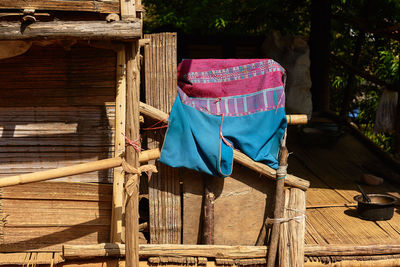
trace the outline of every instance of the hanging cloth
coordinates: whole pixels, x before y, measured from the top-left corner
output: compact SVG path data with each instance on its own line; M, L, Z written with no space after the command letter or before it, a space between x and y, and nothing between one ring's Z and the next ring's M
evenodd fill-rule
M274 169L278 168L278 156L280 144L287 125L284 107L285 103L284 83L285 71L278 63L270 59L230 60L208 59L206 60L184 60L178 67L178 94L169 117L169 124L161 154L160 162L173 167L184 167L217 176L228 176L232 173L233 159L233 148L238 149L254 160L266 164Z

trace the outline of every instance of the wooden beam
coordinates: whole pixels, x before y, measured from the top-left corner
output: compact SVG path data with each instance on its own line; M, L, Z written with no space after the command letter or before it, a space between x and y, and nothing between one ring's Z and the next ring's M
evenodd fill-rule
M379 244L361 245L349 244L337 245L333 244L315 245L310 244L305 246L305 250L304 252L306 256L332 256L336 255L345 256L362 256L373 255L396 254L400 254L400 244Z
M251 258L260 258L265 257L267 250L267 246L237 246L215 245L191 245L169 244L141 244L139 247L139 256L142 258L146 258L156 256L187 257L209 257L230 259ZM66 259L79 259L109 256L123 257L125 254L125 244L114 244L102 243L104 244L86 245L63 245L63 257Z
M112 158L106 159L80 164L49 170L31 173L17 175L0 178L0 187L10 186L14 185L23 184L42 181L53 179L85 173L90 172L113 168L123 165L122 164L123 159L119 157ZM157 159L160 157L160 153L159 149L154 149L150 150L144 151L139 155L139 162L144 162L153 159Z
M136 19L132 21L117 21L113 22L99 21L63 21L37 22L21 28L21 22L0 22L0 40L42 39L72 39L70 38L79 39L110 40L118 40L127 41L140 38L142 33L140 20Z
M189 245L167 244L156 245L154 244L141 244L139 247L139 254L140 258L144 258L161 256L182 257L197 257L220 258L230 259L257 258L264 258L268 250L266 246L237 246L215 245ZM375 255L400 254L400 244L381 244L359 245L350 244L344 245L325 244L321 245L307 244L304 249L305 256L362 256ZM125 256L125 244L115 244L104 243L92 245L63 245L63 256L66 260L75 259L85 259L89 258L110 256L121 257Z
M70 11L84 11L89 12L112 13L119 13L119 0L98 0L94 1L90 0L28 0L30 1L22 0L0 0L0 9L19 9L17 10L25 9L47 10Z
M139 121L140 83L140 49L139 42L135 42L126 44L126 58L127 62L126 68L127 76L126 125L126 136L132 140L135 140L139 138L139 131L140 125ZM125 176L125 184L130 185L126 197L125 222L126 263L126 267L135 267L139 266L139 239L138 235L139 231L138 207L139 201L139 176L135 174L131 174L127 173ZM130 145L126 150L126 162L134 167L139 167L139 157L137 151Z
M114 149L115 157L125 153L125 139L123 135L125 135L126 117L126 63L125 50L124 47L117 52L116 81L115 120L115 136ZM123 196L124 190L123 186L124 182L124 175L122 167L116 167L113 172L113 192L112 215L111 222L110 241L114 243L118 243L122 242L123 232L122 216L123 212Z

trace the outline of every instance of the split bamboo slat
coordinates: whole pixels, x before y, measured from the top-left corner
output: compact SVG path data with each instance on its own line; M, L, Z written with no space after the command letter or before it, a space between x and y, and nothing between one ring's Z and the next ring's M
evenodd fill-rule
M119 0L97 0L95 4L90 0L31 0L27 1L23 0L2 0L0 3L0 8L5 9L19 9L17 10L25 9L48 10L73 11L86 11L90 12L111 13L120 13L119 6Z
M161 244L172 243L179 244L181 241L181 207L179 178L177 169L171 168L160 163L156 163L158 174L153 174L149 182L150 227L150 242L153 244ZM176 54L176 46L177 44L176 33L162 33L156 34L145 35L145 39L149 39L149 44L145 46L145 83L146 103L151 106L165 113L169 112L176 97L176 83L177 85L176 70L177 63ZM160 147L163 137L164 130L151 130L146 132L149 148Z

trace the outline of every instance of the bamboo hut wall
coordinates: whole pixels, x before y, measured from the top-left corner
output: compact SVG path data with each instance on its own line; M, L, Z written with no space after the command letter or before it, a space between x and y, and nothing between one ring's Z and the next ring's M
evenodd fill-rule
M180 180L178 170L167 166L160 163L156 163L159 174L153 174L149 182L150 227L150 242L154 244L177 243L181 243L181 211ZM176 33L145 34L145 38L150 39L150 44L145 47L145 91L146 103L155 107L165 112L169 113L176 96L177 74L176 75L177 59L176 53L177 39ZM148 131L146 134L148 138L148 147L151 148L159 147L163 139L163 135L159 131Z
M111 207L112 189L111 185L53 182L37 183L0 188L0 202L1 206L0 213L2 220L0 227L0 252L14 252L30 250L51 251L61 251L62 244L90 244L108 242L111 216Z
M113 137L115 110L113 103L115 95L116 54L112 50L97 49L81 45L73 46L69 51L60 46L53 45L45 47L33 46L26 54L12 58L0 60L0 79L2 83L0 91L0 177L15 174L25 173L54 168L106 158L112 156L113 150ZM92 182L110 182L111 176L111 171L101 171L64 178L60 180L69 181Z

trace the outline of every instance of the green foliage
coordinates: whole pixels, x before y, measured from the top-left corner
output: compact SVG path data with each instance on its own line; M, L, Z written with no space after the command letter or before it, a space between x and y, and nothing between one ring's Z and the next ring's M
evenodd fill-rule
M158 28L167 26L179 29L186 33L207 34L214 34L220 32L231 34L264 35L272 29L279 29L283 32L298 33L305 33L309 32L309 8L310 0L301 0L297 1L289 0L224 0L214 1L206 0L188 1L176 0L165 1L163 0L143 0L144 5L146 6L145 31L150 32Z

